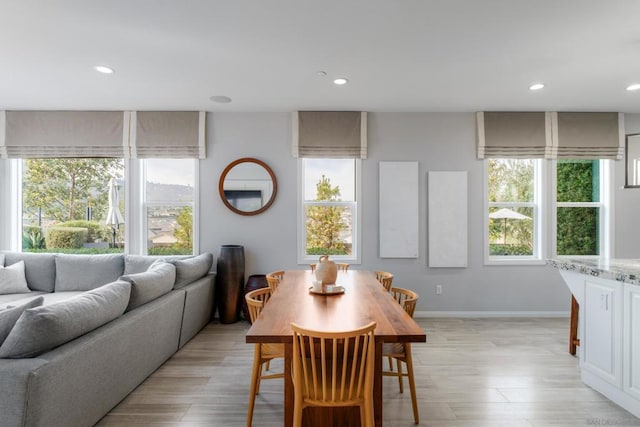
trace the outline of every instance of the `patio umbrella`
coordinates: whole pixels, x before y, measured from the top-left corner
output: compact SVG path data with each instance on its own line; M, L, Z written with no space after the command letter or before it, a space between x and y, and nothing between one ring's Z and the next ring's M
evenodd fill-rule
M106 219L105 221L107 225L110 225L112 229L113 241L113 246L115 249L116 243L116 234L120 224L124 224L124 219L120 211L119 206L119 192L116 181L113 177L109 184L108 195L109 207Z
M527 216L506 208L503 208L490 214L489 213L489 218L494 219L504 219L503 234L503 244L506 244L506 228L507 220L510 219L522 220L525 219L532 219Z

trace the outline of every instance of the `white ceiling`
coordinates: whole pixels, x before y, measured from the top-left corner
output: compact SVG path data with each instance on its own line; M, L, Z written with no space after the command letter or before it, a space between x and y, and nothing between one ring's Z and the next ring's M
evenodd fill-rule
M414 111L544 110L549 111L615 111L640 113L640 91L630 92L624 89L632 83L640 83L640 0L101 0L0 0L0 109L143 110L270 111L317 110ZM101 75L92 69L100 63L115 68L115 75ZM229 105L210 102L211 95L225 95L234 99ZM547 87L535 93L528 90L529 84L543 81ZM340 87L331 82L337 76L349 78L350 84Z

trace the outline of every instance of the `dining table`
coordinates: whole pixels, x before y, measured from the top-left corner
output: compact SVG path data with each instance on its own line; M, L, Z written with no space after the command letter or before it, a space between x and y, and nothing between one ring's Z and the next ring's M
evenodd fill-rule
M376 321L375 338L375 354L373 395L375 426L383 426L383 393L382 380L383 342L426 342L426 333L377 280L373 272L361 270L350 270L339 273L335 284L344 287L344 292L328 295L314 293L312 286L315 278L311 270L288 270L276 290L265 305L261 313L246 334L246 343L283 343L285 348L284 367L284 426L289 427L293 425L294 388L292 377L293 333L291 327L291 323L313 330L332 332L353 330ZM305 426L350 425L359 425L359 411L350 409L306 408L303 422Z

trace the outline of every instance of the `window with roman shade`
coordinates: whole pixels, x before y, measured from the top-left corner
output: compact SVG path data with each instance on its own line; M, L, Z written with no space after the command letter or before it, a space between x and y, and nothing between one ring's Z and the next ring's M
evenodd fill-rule
M206 158L205 141L205 123L206 113L194 111L140 111L131 113L131 125L130 146L132 158Z
M127 143L128 139L128 122L126 113L119 111L1 111L0 116L0 158L58 158L81 157L126 157L128 153Z
M551 154L551 123L547 113L543 112L480 112L476 114L478 135L477 155L479 159L490 158L545 158Z
M178 111L146 111L134 112L112 111L0 111L0 158L199 158L206 158L205 124L206 112Z
M509 158L582 159L621 159L624 151L624 129L623 114L607 112L603 113L579 112L480 112L476 114L477 120L477 155L479 159L490 158Z
M307 158L346 158L367 159L367 112L337 111L300 111L293 113L292 153L294 157Z
M604 112L559 112L551 114L553 144L551 158L576 159L612 159L617 160L622 158L624 153L624 115L620 113Z

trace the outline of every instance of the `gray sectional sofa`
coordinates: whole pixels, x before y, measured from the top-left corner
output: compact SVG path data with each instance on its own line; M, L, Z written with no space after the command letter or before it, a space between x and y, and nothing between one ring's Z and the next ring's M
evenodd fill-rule
M0 252L0 313L0 427L25 426L76 427L93 425L202 329L210 321L214 291L214 275L210 271L213 259L210 253L188 258L171 257L163 258L129 255L76 255ZM18 280L23 273L28 289Z

